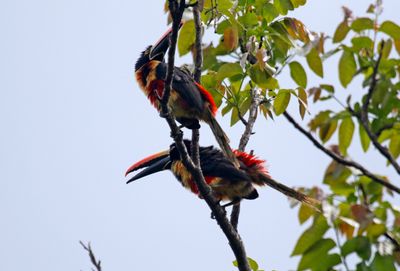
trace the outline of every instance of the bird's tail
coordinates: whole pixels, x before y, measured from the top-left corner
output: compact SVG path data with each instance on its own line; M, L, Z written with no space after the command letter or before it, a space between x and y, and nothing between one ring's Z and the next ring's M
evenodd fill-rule
M235 164L235 166L239 167L239 163L229 144L229 139L225 133L222 128L214 117L210 111L209 113L206 122L208 123L221 149L226 157Z
M267 185L276 190L289 197L297 200L308 205L318 211L321 212L321 202L318 200L308 196L285 185L274 180L268 176L264 174L259 174L259 179L265 183Z

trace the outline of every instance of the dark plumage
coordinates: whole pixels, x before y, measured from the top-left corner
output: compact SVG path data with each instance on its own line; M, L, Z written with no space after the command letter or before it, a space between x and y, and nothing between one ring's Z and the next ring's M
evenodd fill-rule
M212 146L199 148L201 168L206 182L212 189L214 196L219 200L229 201L228 205L239 202L242 199L254 199L259 196L255 186L262 186L267 185L275 189L288 196L313 206L318 206L319 202L273 180L264 166L264 161L259 159L252 155L244 152L234 151L236 158L239 163L239 168L235 167L232 162L225 157L221 151ZM127 170L126 175L143 168L146 168L131 178L128 183L159 171L169 169L183 186L195 194L200 196L199 191L192 177L183 164L175 144L172 144L169 150L152 155L134 164ZM185 140L184 142L190 154L191 141Z

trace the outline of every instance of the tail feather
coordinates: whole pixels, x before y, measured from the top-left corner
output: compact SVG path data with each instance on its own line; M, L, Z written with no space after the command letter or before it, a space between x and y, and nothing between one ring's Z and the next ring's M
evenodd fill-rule
M239 163L229 144L229 139L217 121L212 115L210 111L206 122L208 123L220 147L226 157L231 161L238 167Z
M318 200L308 196L285 185L274 180L268 176L264 175L265 174L260 174L260 180L264 182L267 185L276 190L289 197L297 200L308 205L318 211L321 212L321 202Z

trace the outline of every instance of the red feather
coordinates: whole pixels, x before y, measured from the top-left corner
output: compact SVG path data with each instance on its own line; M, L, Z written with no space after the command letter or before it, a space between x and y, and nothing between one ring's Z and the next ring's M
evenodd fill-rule
M210 109L212 113L213 116L215 117L217 111L217 107L213 98L211 94L201 85L196 82L195 83L199 89L201 94L206 101L210 104Z
M268 175L269 175L268 170L264 167L265 160L260 159L255 156L252 155L238 150L235 150L233 151L236 156L238 160L242 161L246 166L251 168L255 166L256 170L260 171Z

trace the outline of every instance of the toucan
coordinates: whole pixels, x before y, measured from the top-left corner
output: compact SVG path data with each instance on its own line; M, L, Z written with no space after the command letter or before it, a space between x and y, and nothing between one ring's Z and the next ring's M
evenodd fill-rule
M228 160L220 150L212 146L199 148L200 160L200 165L206 182L211 188L213 194L218 201L229 201L223 207L235 204L244 199L252 200L258 198L257 186L263 186L267 185L287 196L318 209L320 205L319 201L276 181L271 178L264 164L264 161L251 154L235 150L233 152L240 166L236 167L230 160ZM170 170L179 182L186 188L201 198L199 191L190 173L183 164L174 142L168 150L157 153L139 161L127 169L126 176L131 173L140 169L144 169L126 182L129 183L154 173L165 170ZM191 140L183 140L190 155L191 147Z
M178 121L185 127L191 129L198 129L200 126L199 121L204 121L209 125L218 143L222 150L229 159L235 163L235 157L229 145L229 139L215 118L217 107L211 94L201 85L194 81L190 73L178 67L174 67L174 73L172 81L172 86L168 103L170 109ZM164 61L165 54L169 47L169 39L172 32L172 27L152 46L148 46L141 54L135 65L135 74L138 84L153 106L160 112L161 108L160 100L163 95L167 69L167 65Z

